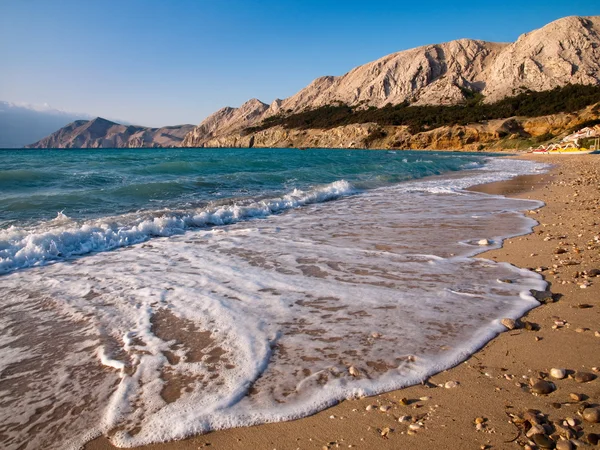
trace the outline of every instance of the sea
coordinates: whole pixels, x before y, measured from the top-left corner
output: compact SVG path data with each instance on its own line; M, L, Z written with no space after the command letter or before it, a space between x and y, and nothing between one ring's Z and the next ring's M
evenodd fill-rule
M529 290L545 290L546 284L537 273L476 256L484 251L502 246L503 240L530 232L536 222L522 213L543 206L539 201L506 198L467 190L469 186L547 171L543 164L482 153L313 149L89 149L81 150L0 150L0 447L5 449L76 448L102 434L120 448L173 440L213 430L301 418L342 401L410 386L461 362L502 331L501 318L516 318L538 305Z

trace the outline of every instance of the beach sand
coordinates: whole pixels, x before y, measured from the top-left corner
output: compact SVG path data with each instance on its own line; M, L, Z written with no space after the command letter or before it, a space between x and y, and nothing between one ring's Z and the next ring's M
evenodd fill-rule
M367 398L346 401L312 416L294 421L218 431L180 441L143 447L152 450L215 449L314 449L339 448L380 449L502 449L521 448L530 440L524 434L529 425L519 419L528 408L545 414L537 420L561 424L566 418L573 418L576 425L561 432L587 444L587 433L600 433L600 424L584 422L578 413L584 401L596 407L600 401L600 375L595 368L600 367L600 277L587 277L581 274L600 268L600 157L596 155L519 156L557 165L548 175L519 177L509 181L475 187L477 191L545 201L546 207L526 213L540 223L530 235L505 240L504 247L479 256L541 271L557 301L545 304L529 312L523 319L535 325L536 330L517 329L503 333L463 363L450 370L435 375L424 384ZM530 384L541 377L555 382L556 390L547 396L532 395ZM89 442L85 449L94 450L113 448L105 437ZM565 368L572 374L560 381L547 376L551 368ZM596 375L594 380L582 383L575 381L572 373L582 371ZM571 400L571 393L581 395L581 401ZM447 382L458 382L455 387L443 387ZM408 421L398 422L401 416L409 416Z

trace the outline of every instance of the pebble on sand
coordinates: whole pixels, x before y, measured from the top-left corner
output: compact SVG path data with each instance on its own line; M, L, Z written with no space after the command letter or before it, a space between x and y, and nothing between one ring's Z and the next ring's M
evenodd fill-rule
M543 434L535 434L532 438L537 447L541 449L551 449L555 448L555 444L554 441L547 436Z
M593 374L588 372L577 372L573 377L574 380L579 383L585 383L594 380L597 376Z
M555 390L556 388L554 384L550 382L542 380L540 380L533 384L533 385L531 389L532 393L539 395L545 395L549 394Z
M600 408L595 407L597 408L586 408L582 413L583 418L588 422L592 423L596 423L600 422Z
M354 377L359 377L361 374L360 370L354 367L355 366L350 366L348 369L349 374Z
M507 328L508 330L512 330L516 328L518 328L519 323L515 320L510 318L505 318L501 320L501 324Z
M383 438L387 438L389 434L392 430L388 427L386 427L382 429L380 433Z
M560 368L553 368L551 369L550 370L550 376L556 379L561 379L565 378L567 374L566 369Z
M587 436L587 441L592 445L597 445L600 440L600 435L599 435L595 433L589 433Z
M572 401L574 401L578 402L583 400L584 398L585 397L581 394L575 393L570 393L569 396Z
M573 444L568 440L561 440L557 442L555 447L556 449L557 450L572 450L575 448Z

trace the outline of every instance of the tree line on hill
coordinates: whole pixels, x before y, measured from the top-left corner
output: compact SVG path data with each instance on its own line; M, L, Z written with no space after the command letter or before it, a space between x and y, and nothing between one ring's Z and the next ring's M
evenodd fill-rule
M526 90L519 94L493 103L484 103L482 94L464 89L465 101L461 104L449 106L434 105L426 106L416 106L406 102L396 105L388 104L382 108L367 107L363 105L351 106L341 103L328 105L294 114L278 114L265 119L260 125L244 129L247 134L280 125L288 129L328 129L345 125L365 123L376 123L382 126L408 126L411 133L415 133L444 126L461 125L517 116L535 117L559 113L568 113L580 110L590 105L600 102L600 86L584 85L568 85L547 91L538 92ZM596 108L600 114L600 106Z

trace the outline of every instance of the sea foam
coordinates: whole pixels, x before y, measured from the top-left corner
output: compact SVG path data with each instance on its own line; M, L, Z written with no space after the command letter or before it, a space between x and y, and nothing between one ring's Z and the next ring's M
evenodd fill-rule
M145 241L110 251L0 276L4 300L0 317L1 355L9 357L10 389L1 386L0 415L4 448L75 447L104 432L116 446L128 447L180 438L210 430L304 417L342 400L408 386L459 363L504 329L499 321L505 317L517 318L538 304L529 291L546 287L539 274L474 256L484 250L477 242L485 238L497 248L504 238L529 232L535 223L518 211L539 207L541 203L462 191L469 184L539 171L540 167L529 163L492 161L495 168L405 183L352 195L354 189L345 183L262 203L250 214L237 204L166 219L164 223L146 219L132 227ZM64 243L64 217L53 231L57 252ZM100 235L119 232L119 226L96 226ZM359 376L350 375L351 366L361 371ZM23 355L37 364L23 364Z
M95 252L105 251L142 242L154 237L164 237L183 233L189 229L202 227L227 225L243 220L265 217L305 205L333 200L355 192L350 183L340 180L325 186L318 187L306 192L296 189L285 196L243 204L237 204L183 211L166 211L146 212L141 218L137 215L126 215L87 221L81 224L72 221L60 211L53 221L30 228L21 228L13 226L5 230L0 230L0 274L21 268L36 266L47 262Z

